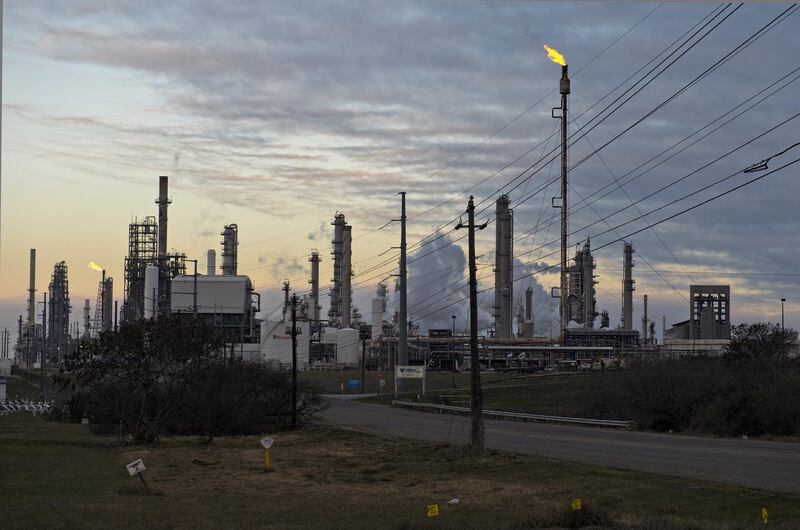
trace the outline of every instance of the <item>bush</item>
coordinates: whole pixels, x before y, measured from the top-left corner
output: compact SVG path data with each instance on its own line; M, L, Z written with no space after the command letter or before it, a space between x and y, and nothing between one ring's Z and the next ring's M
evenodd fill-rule
M156 441L161 434L198 434L209 438L223 434L246 434L283 429L291 424L291 381L288 373L224 357L224 342L214 329L201 321L183 318L160 318L156 320L144 320L124 324L118 333L104 333L96 340L84 343L68 364L69 371L55 377L64 388L72 388L73 394L68 406L70 419L79 422L87 414L96 432L118 433L120 437L135 443ZM313 386L298 387L298 420L305 421L320 408L321 400Z

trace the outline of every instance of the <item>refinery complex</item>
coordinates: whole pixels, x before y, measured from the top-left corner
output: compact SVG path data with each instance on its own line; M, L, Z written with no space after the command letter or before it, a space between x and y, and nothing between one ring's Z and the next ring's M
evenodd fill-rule
M59 368L82 341L116 330L126 322L168 315L202 319L219 331L231 352L245 361L269 363L284 367L292 365L293 337L298 370L349 369L364 365L369 369L389 369L398 364L425 365L429 370L459 371L470 367L469 334L455 334L455 328L419 330L418 324L408 323L399 310L389 313L389 288L385 282L377 283L369 315L363 315L353 304L352 228L344 214L336 211L332 219L331 259L333 271L329 293L329 310L323 315L320 300L320 250L310 249L308 258L309 288L301 293L293 292L288 280L283 282L283 306L280 312L262 313L261 298L249 277L238 272L239 233L237 223L222 225L218 266L217 249L207 249L204 270L184 253L167 251L169 197L167 176L158 178L157 216L136 217L129 225L127 254L124 258L123 289L114 291L115 280L103 272L95 300L70 300L68 264L63 261L55 263L38 312L36 250L31 248L27 312L19 316L16 340L4 337L4 356L13 357L22 368ZM655 336L653 320L648 317L647 294L641 298L643 316L640 323L633 321L635 248L628 241L619 245L622 268L620 324L613 326L608 311L598 311L595 286L597 279L590 240L582 241L565 267L566 296L561 304L566 312L566 329L559 337L534 327L535 303L530 286L514 305L514 215L508 195L496 199L493 325L480 332L478 352L482 369L529 372L542 370L599 369L618 367L633 355L663 354L680 355L721 351L730 337L731 292L728 285L691 285L686 319L665 330L660 341Z

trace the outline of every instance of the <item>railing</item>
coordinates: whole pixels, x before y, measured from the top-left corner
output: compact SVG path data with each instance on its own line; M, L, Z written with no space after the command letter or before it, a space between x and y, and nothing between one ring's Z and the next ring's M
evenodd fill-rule
M633 421L580 418L559 416L501 411L489 410L483 410L484 417L492 419L545 422L555 423L574 424L636 430L638 425ZM392 406L423 411L458 414L469 414L470 408L462 407L397 400L392 400Z
M30 412L34 415L41 414L49 411L50 407L50 404L46 402L35 402L24 400L16 400L14 401L8 401L4 403L0 403L0 416L4 416L12 413L23 412Z

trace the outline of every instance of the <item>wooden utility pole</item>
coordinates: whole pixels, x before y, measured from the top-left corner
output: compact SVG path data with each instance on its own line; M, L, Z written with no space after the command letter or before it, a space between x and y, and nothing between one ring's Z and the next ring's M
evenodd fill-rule
M293 429L297 427L297 347L296 310L296 294L293 294L291 301L291 312L292 326L291 330L292 350L292 427Z
M470 403L471 407L471 427L470 452L472 456L482 456L485 452L485 433L482 412L482 402L480 364L478 348L478 321L477 288L476 254L475 245L475 230L485 229L488 223L475 227L473 195L469 197L467 212L468 216L469 276L470 320L471 393ZM456 229L465 228L460 221Z

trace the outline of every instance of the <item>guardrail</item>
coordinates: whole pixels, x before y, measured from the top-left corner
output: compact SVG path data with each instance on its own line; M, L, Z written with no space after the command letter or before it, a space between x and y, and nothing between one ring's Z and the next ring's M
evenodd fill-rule
M484 417L492 419L557 423L585 425L636 430L638 425L633 421L580 418L537 414L509 412L505 411L483 410ZM462 407L397 400L393 400L392 405L398 407L431 412L459 414L469 414L470 408Z
M17 400L13 401L8 401L4 403L0 403L0 416L4 416L12 413L23 412L29 412L35 415L48 412L50 408L50 404L46 402L35 402L24 400Z

